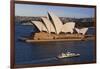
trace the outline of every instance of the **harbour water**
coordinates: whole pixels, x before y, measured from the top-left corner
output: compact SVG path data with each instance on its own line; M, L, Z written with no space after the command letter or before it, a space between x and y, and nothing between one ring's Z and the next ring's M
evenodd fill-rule
M66 64L82 63L94 62L95 60L95 42L94 40L78 41L67 41L59 42L61 41L57 42L56 41L54 42L45 42L31 43L27 43L19 41L18 38L22 36L30 36L31 32L35 31L36 30L33 26L17 25L15 27L15 64L64 64L68 65ZM57 57L57 56L63 52L67 52L67 51L75 53L79 53L80 55L79 57L67 58L59 60L55 58ZM92 27L88 32L87 34L94 34L94 30Z

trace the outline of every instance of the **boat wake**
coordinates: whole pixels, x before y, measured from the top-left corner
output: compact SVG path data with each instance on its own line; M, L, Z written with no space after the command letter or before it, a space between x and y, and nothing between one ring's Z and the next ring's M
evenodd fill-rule
M21 63L20 61L20 64L24 63L25 64L29 64L33 63L31 64L36 63L47 62L47 61L58 60L56 57L51 57L53 58L47 58L38 60L26 61Z

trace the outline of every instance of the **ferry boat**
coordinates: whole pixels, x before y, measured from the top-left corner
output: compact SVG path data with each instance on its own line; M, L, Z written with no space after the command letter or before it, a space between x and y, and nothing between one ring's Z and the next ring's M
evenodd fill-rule
M79 57L81 55L79 53L75 54L76 53L66 52L68 53L63 53L57 56L58 59L66 58Z

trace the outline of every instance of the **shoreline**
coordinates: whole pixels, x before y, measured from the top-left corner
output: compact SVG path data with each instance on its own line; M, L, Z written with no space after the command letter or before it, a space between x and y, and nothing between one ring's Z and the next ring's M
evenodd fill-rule
M29 39L24 41L29 43L34 42L48 42L61 41L80 41L82 39L59 39L47 40L35 40Z
M74 39L75 38L71 39L55 39L43 40L37 40L25 38L21 38L18 40L23 41L28 43L37 42L48 42L61 41L83 41L90 40L94 40L96 38L94 37L86 37L88 38L80 39L82 38Z

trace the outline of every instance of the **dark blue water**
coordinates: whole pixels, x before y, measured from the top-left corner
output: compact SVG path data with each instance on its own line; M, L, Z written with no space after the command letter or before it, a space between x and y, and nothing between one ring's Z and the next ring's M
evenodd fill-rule
M95 44L94 40L80 41L72 41L56 42L47 42L31 43L27 43L19 41L18 38L22 36L28 36L32 33L31 32L35 31L35 28L32 26L26 26L16 25L15 28L15 63L18 64L63 64L78 63L93 62L95 60L95 56L93 55L95 55L94 50L95 52ZM57 56L63 52L65 52L68 51L75 53L79 53L80 55L80 57L68 58L59 60L55 58ZM94 30L91 28L87 34L94 34Z

